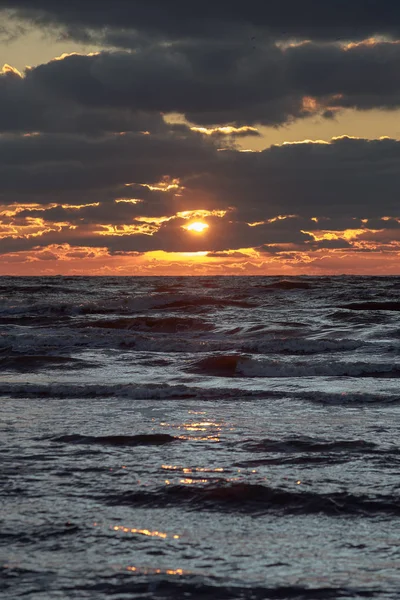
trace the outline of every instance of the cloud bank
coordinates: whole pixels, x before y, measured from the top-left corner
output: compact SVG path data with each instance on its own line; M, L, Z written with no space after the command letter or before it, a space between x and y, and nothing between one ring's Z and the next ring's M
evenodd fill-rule
M297 263L301 268L318 267L322 256L334 264L374 254L385 258L394 270L400 247L400 141L385 138L375 140L345 137L272 146L260 152L243 152L239 140L259 135L259 126L285 127L298 120L333 119L343 111L394 110L400 107L400 9L394 2L257 2L227 2L95 1L56 3L44 0L0 0L0 9L21 28L34 26L80 42L100 44L104 49L94 54L69 54L21 72L6 64L0 74L0 254L11 263L20 261L47 262L118 257L131 258L160 253L201 253L216 264L238 267L242 258L258 265ZM191 234L184 226L196 217L210 225L203 235Z

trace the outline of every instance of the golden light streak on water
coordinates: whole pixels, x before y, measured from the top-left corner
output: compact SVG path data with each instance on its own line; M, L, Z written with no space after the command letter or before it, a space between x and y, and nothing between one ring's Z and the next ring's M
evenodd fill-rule
M113 531L121 531L125 533L137 534L142 535L148 537L155 537L163 539L170 537L174 539L179 539L180 535L170 535L164 532L155 531L151 531L147 529L130 528L123 526L112 526Z

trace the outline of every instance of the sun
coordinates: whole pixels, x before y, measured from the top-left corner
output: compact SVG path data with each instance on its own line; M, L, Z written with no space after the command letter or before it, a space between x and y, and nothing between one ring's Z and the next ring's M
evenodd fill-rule
M206 223L200 222L193 222L184 228L189 231L198 233L202 233L207 229L210 227Z

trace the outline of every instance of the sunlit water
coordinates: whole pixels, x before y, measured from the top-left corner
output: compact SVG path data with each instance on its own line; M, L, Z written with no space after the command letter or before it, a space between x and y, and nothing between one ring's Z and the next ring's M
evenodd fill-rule
M263 599L399 598L400 591L400 452L399 448L400 418L400 278L336 277L332 278L2 278L0 280L1 503L0 588L9 600L173 598Z

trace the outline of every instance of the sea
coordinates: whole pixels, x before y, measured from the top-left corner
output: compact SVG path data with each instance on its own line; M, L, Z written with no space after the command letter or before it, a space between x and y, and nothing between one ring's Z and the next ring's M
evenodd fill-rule
M6 600L260 599L299 600L322 599L400 599L400 277L335 276L329 277L69 277L0 277L0 596Z

